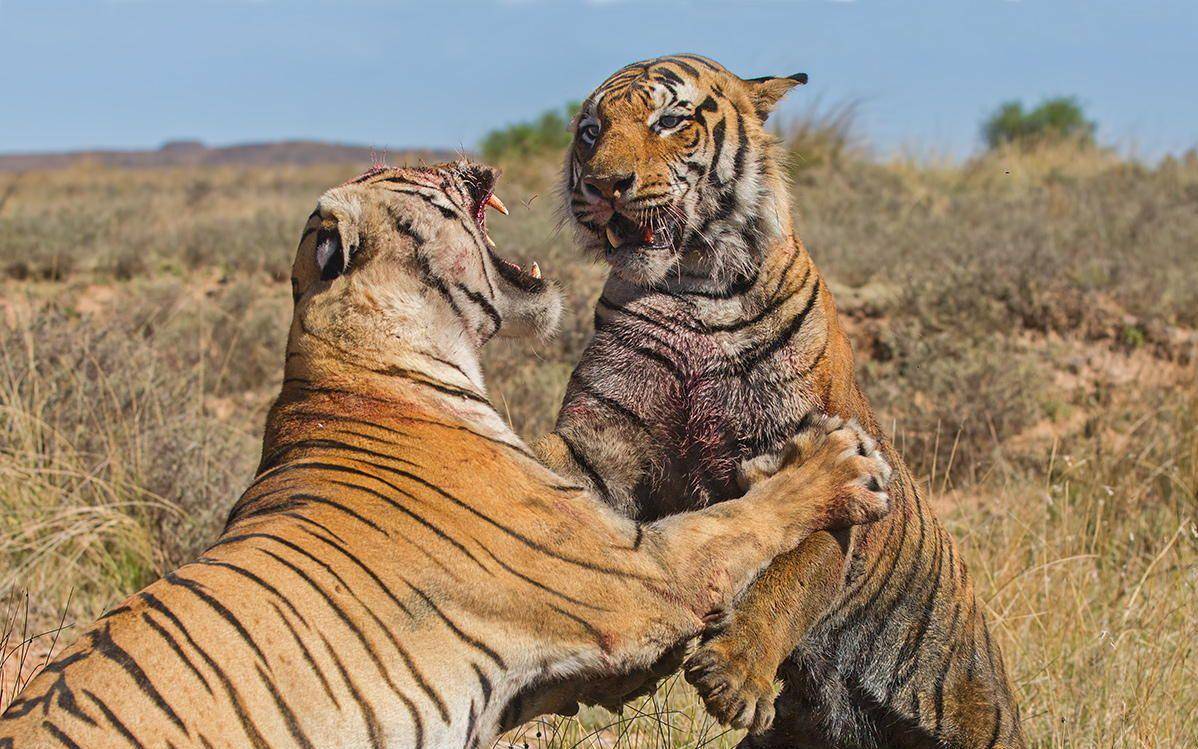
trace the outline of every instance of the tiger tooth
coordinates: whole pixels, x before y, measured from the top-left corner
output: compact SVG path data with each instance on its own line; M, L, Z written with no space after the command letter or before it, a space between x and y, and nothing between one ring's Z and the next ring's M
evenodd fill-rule
M541 271L537 262L533 261L530 266L527 274L534 278L539 279L542 277Z
M621 240L619 234L609 225L606 229L606 235L609 242L613 248L617 248L621 246Z
M484 203L504 215L509 215L509 211L502 201L495 194L491 194Z

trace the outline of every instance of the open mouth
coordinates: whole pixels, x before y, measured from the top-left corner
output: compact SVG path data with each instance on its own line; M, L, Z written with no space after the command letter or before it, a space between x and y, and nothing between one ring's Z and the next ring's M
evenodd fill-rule
M497 173L489 169L474 169L466 174L469 194L474 203L472 212L477 225L484 238L490 255L500 276L508 283L523 291L535 293L544 290L546 285L537 262L531 262L527 268L498 254L496 246L487 231L487 208L493 209L506 216L510 212L494 192L494 186L497 179Z
M615 213L604 229L608 252L639 250L668 250L675 248L676 228L671 223L658 221L646 224L640 223L620 213Z

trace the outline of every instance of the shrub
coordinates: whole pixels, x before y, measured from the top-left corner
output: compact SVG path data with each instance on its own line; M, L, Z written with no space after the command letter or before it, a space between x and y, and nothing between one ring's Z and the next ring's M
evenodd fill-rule
M776 131L785 153L787 166L795 177L806 171L838 165L848 156L860 156L862 149L857 127L859 111L857 101L848 101L823 108L817 101L796 117L783 121L777 126Z
M532 121L518 123L490 131L483 139L479 147L485 160L498 160L505 157L526 156L563 149L570 144L569 124L580 107L580 102L571 102L560 110L548 110Z
M1049 142L1072 141L1086 146L1093 143L1096 124L1087 119L1080 103L1074 97L1057 97L1045 100L1035 108L1025 111L1021 101L1010 101L1001 105L983 124L982 133L988 147L994 149L1009 144L1019 146L1032 146Z

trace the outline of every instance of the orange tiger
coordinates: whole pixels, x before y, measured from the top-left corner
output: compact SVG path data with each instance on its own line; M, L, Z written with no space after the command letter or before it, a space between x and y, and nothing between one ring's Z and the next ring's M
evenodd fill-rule
M201 556L114 607L44 669L0 717L0 749L215 747L489 747L497 733L542 712L563 709L595 682L647 665L700 632L769 559L817 530L871 521L885 512L888 468L858 430L831 418L799 433L784 455L759 457L748 466L758 485L741 501L644 525L618 515L592 494L544 468L492 407L483 384L479 348L496 333L545 332L554 326L561 300L550 284L500 257L485 232L486 206L503 207L493 194L494 170L457 162L424 169L378 169L325 194L307 223L293 267L294 308L281 393L269 413L258 475L233 508L224 532ZM782 462L802 464L768 479Z
M960 554L880 428L855 379L851 349L826 284L792 228L788 191L765 120L778 101L806 75L742 79L706 57L681 54L631 64L616 73L585 98L565 165L565 205L582 249L607 260L612 270L595 311L595 333L572 377L554 432L536 447L552 467L585 483L626 515L647 521L739 497L735 466L747 456L775 449L817 412L860 420L896 467L895 512L882 522L838 535L818 534L770 566L736 608L724 630L707 641L687 665L687 677L722 721L752 729L744 747L1021 747L1026 744L1004 666ZM777 674L785 683L775 709L772 682Z

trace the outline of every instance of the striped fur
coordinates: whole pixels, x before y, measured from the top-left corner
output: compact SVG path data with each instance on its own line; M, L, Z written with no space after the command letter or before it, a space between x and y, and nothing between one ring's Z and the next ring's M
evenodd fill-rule
M294 266L295 310L287 349L284 386L267 419L261 463L256 478L233 508L223 534L194 562L176 570L113 608L44 670L0 717L0 748L149 747L486 747L502 729L585 696L587 684L646 666L702 629L770 558L821 528L872 521L886 511L886 465L875 451L858 455L859 431L825 419L794 447L800 467L763 479L744 501L649 524L635 523L541 465L490 405L479 371L478 349L499 330L552 327L559 301L550 286L503 263L486 237L482 209L496 175L484 167L456 164L424 169L377 170L324 194L305 228ZM796 491L809 499L799 508L787 500Z
M793 232L786 186L764 120L777 100L806 76L742 80L710 60L693 55L677 55L629 65L608 79L583 103L566 169L565 195L582 247L606 257L613 268L595 312L595 333L571 380L554 433L536 447L554 469L585 482L623 513L646 521L736 497L735 465L747 456L775 449L814 412L858 419L880 443L896 470L894 513L883 522L837 536L820 534L771 565L736 609L725 631L708 641L688 664L688 675L718 719L752 729L745 747L885 746L1022 747L1024 738L1003 664L961 558L915 482L885 438L855 380L850 344L839 327L833 300L811 258ZM776 673L785 680L775 719L772 685Z

